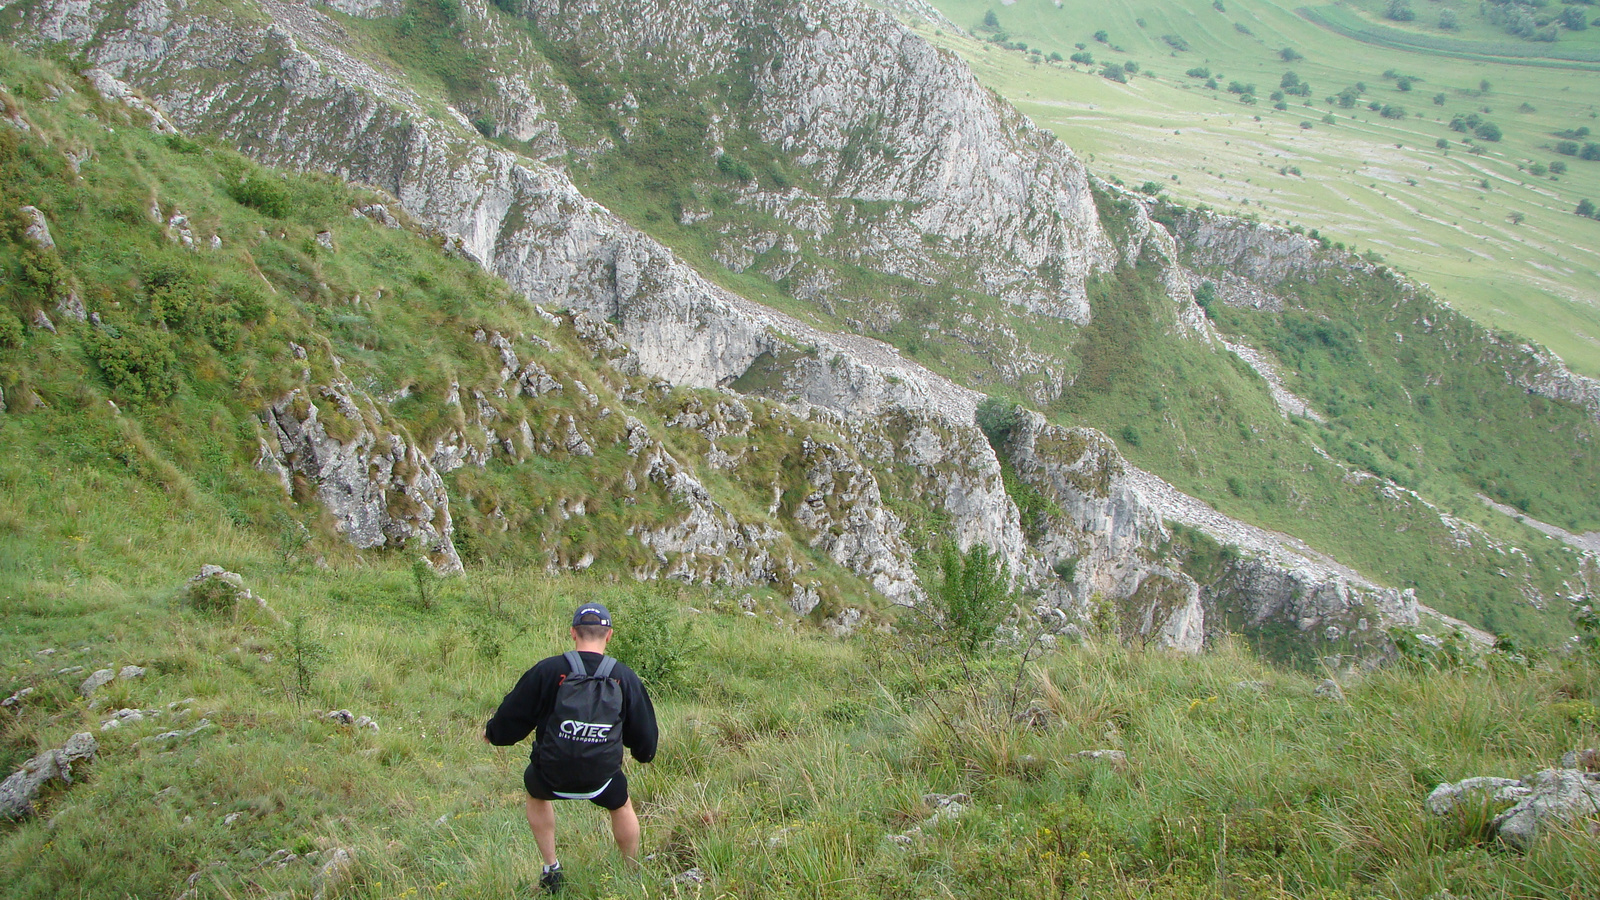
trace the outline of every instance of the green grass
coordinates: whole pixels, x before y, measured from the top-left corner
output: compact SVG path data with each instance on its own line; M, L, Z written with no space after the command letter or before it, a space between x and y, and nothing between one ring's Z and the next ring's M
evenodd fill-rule
M1407 28L1373 22L1369 14L1365 16L1348 7L1330 5L1296 9L1301 16L1340 35L1390 49L1433 53L1458 58L1527 65L1539 65L1595 71L1600 69L1591 64L1600 63L1600 46L1593 40L1586 41L1586 46L1570 46L1573 39L1581 41L1588 35L1569 32L1564 36L1569 40L1560 44L1523 41L1502 33L1495 35L1500 40L1467 40L1455 38L1435 27L1432 32L1418 27ZM1486 22L1474 19L1482 27Z
M1095 172L1136 185L1154 181L1182 202L1318 229L1333 239L1381 254L1411 275L1432 285L1445 301L1487 325L1526 335L1553 349L1580 372L1600 375L1600 263L1592 222L1571 215L1579 199L1600 197L1600 165L1566 158L1570 171L1555 179L1530 175L1530 166L1556 160L1554 132L1595 125L1600 79L1587 72L1445 56L1437 52L1375 46L1325 30L1273 0L1226 2L1224 14L1203 0L1108 7L1071 0L1020 0L1008 7L979 0L939 0L936 5L962 27L977 29L990 5L1012 40L1068 56L1081 41L1096 58L1092 68L1030 63L1028 56L962 35L923 33L962 54L984 81L1087 159ZM1424 35L1446 5L1460 11L1461 37L1488 46L1515 40L1478 22L1475 4L1417 4L1419 20L1408 27L1386 22L1379 27ZM1447 125L1454 114L1483 111L1505 134L1476 156ZM1257 84L1259 102L1252 107L1183 73L1206 66L1224 88L1232 80ZM1308 98L1289 96L1286 111L1274 110L1268 95L1291 68L1314 89ZM1557 44L1524 44L1538 52L1600 49L1600 29L1564 33ZM1137 61L1143 70L1126 86L1099 77L1099 61ZM1347 110L1325 100L1360 81L1368 88L1359 105ZM1365 108L1370 100L1406 108L1410 118L1386 120ZM1405 93L1384 71L1421 78ZM1162 38L1180 36L1191 50L1178 53ZM1278 54L1291 47L1306 58L1287 64ZM1092 40L1101 29L1108 31L1109 45ZM1492 90L1480 95L1478 82L1487 79ZM1366 15L1336 7L1344 18Z
M559 809L559 845L573 897L653 897L696 892L666 879L693 866L707 875L703 896L844 898L925 893L959 897L1304 897L1471 896L1582 897L1600 888L1600 861L1587 838L1555 834L1523 856L1484 841L1481 817L1431 819L1420 802L1436 782L1480 774L1524 775L1600 738L1593 722L1565 713L1572 700L1600 701L1600 668L1583 658L1524 667L1496 658L1486 669L1397 668L1346 681L1347 705L1312 698L1314 678L1272 669L1231 643L1200 659L1140 652L1093 641L1047 654L1020 671L1015 647L963 660L916 630L839 641L740 612L728 593L688 589L673 597L700 649L681 690L656 692L663 747L654 765L629 767L649 861L633 872L615 857L599 811L575 802ZM8 897L167 896L194 884L203 898L315 890L311 864L259 868L273 851L355 850L352 878L331 896L353 898L510 896L532 890L539 858L521 815L524 747L493 749L477 741L482 722L526 665L561 648L563 616L584 599L636 611L637 590L523 569L475 567L425 611L406 600L408 575L398 564L339 562L326 570L282 557L271 537L184 512L171 497L110 473L58 477L54 505L18 518L17 491L31 460L1 462L7 515L0 589L9 607L0 646L0 686L38 691L20 712L0 712L0 746L9 764L80 729L96 731L103 749L70 789L47 798L43 818L0 827ZM200 559L240 570L273 611L203 615L179 603L176 588ZM144 680L113 684L96 712L54 668L132 663L149 668ZM294 696L285 619L300 616L327 653L304 696ZM130 513L86 522L73 542L40 540L41 523L72 521L68 507L92 497ZM888 841L931 815L925 793L972 795L961 819L923 828L907 848ZM194 710L103 733L98 722L117 705L164 709ZM317 710L339 708L376 718L380 732L354 732L319 720ZM140 745L140 739L206 717L214 727L178 742ZM1092 748L1125 751L1126 768L1072 757ZM1012 720L1032 708L1033 727Z
M1481 817L1436 821L1420 812L1420 800L1439 779L1530 773L1600 736L1576 704L1600 702L1600 665L1582 654L1523 666L1499 654L1478 667L1410 665L1350 678L1347 705L1313 699L1314 676L1276 670L1228 640L1201 659L1124 649L1102 636L1022 662L1019 647L997 646L966 659L910 617L838 641L796 620L772 591L726 588L636 586L627 528L673 514L657 490L622 501L618 416L583 421L601 444L594 459L545 457L456 471L449 479L468 571L420 593L408 553L353 551L309 502L294 504L254 462L261 403L334 368L377 396L408 388L385 424L421 441L459 424L460 411L440 399L451 382L495 396L498 356L471 337L478 327L540 335L558 348L537 358L559 378L606 395L648 385L593 366L569 333L524 312L503 286L414 232L384 230L347 212L377 198L324 177L283 177L219 147L155 137L87 95L59 68L0 50L4 84L33 131L0 130L0 200L38 205L52 221L60 270L109 326L169 349L157 389L123 379L91 353L91 326L65 322L0 349L0 665L0 695L35 688L19 708L0 710L0 772L86 729L101 740L100 756L41 800L41 817L0 826L6 897L315 896L314 865L263 866L275 853L353 849L354 869L329 898L496 897L527 894L538 879L538 856L521 814L523 750L481 744L481 725L524 668L562 647L565 616L584 599L611 604L622 630L665 602L663 633L701 648L684 660L634 641L638 669L682 675L677 689L656 683L664 745L656 763L630 769L651 859L632 872L610 850L601 814L582 804L561 807L561 852L575 897L1189 897L1590 896L1600 890L1600 862L1588 838L1557 833L1522 856L1484 842ZM1138 451L1177 470L1226 443L1238 457L1192 475L1195 487L1228 491L1225 476L1309 458L1298 424L1280 423L1252 374L1167 333L1149 273L1133 271L1094 286L1101 339L1080 360L1095 387L1056 412L1125 425L1127 411L1159 399L1148 373L1200 393L1171 392L1175 429L1141 423ZM748 516L765 508L773 483L794 489L793 446L817 432L754 400L750 474L703 474L716 496ZM1440 536L1421 512L1345 501L1330 503L1331 532L1355 536L1378 520L1397 560ZM54 303L47 265L27 260L8 220L1 313L21 322ZM207 562L241 573L266 606L194 604L184 582ZM892 470L882 482L922 547L948 523L914 499L912 472ZM222 236L222 250L181 251L145 211L149 196L188 215L197 237ZM585 409L568 390L535 403L497 397L539 431ZM225 188L244 174L277 186L293 200L283 218L237 202ZM718 395L679 390L634 411L651 424ZM851 578L808 556L836 604L872 604ZM130 664L148 673L81 698L82 671ZM972 795L964 817L931 825L927 793ZM565 557L601 550L586 575L551 574L546 550ZM376 718L379 732L345 730L318 716L333 708ZM100 731L110 710L160 709L151 721ZM1236 497L1240 510L1265 515L1266 490L1252 482ZM1126 769L1075 758L1093 748L1126 751ZM696 434L669 434L669 449L689 460L703 450ZM59 152L64 146L95 150L76 178ZM693 865L710 878L701 889L666 880ZM562 520L553 505L582 499L594 512ZM211 726L175 741L148 739L204 720ZM1309 490L1335 483L1326 471L1303 476ZM1241 323L1267 339L1279 322ZM1270 424L1257 442L1243 437L1252 422ZM887 838L922 828L907 848ZM1213 565L1191 547L1184 564Z

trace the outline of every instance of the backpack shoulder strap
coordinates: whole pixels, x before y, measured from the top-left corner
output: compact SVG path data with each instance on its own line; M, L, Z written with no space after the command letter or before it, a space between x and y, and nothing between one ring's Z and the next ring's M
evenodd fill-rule
M567 661L571 669L571 673L580 676L587 676L587 672L580 655L576 650L569 650L564 653L564 657Z
M605 679L609 677L617 662L616 659L606 656L596 670L594 677L600 679Z

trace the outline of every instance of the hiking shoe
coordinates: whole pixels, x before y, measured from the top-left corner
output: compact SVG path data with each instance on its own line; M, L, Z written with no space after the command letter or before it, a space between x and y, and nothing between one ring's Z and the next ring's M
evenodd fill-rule
M554 894L559 892L563 882L563 870L558 866L551 868L545 868L542 872L539 882L542 894Z

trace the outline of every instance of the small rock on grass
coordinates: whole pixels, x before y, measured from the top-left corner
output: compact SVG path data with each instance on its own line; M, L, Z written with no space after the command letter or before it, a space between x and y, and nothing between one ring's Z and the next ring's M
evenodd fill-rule
M115 679L116 675L114 670L108 668L98 670L91 674L89 678L84 681L80 687L80 693L84 696L88 696Z
M90 732L75 733L61 748L48 750L31 758L0 785L0 818L23 818L33 814L32 802L45 784L55 780L71 784L71 763L92 758L98 751L98 743Z
M1586 772L1600 772L1600 749L1592 748L1570 751L1562 756L1561 767L1565 769L1573 769Z
M373 719L367 716L355 716L348 708L326 712L322 717L326 720L339 725L351 727L357 730L369 730L375 733L380 731L378 723Z
M1332 677L1324 680L1314 689L1313 695L1318 698L1338 702L1345 701L1345 695L1340 685Z
M701 884L705 883L707 879L702 870L698 867L693 867L669 879L674 883L685 884Z
M315 879L314 900L324 900L330 890L336 889L350 877L354 868L354 851L341 847L335 847L329 853L328 858L318 870Z

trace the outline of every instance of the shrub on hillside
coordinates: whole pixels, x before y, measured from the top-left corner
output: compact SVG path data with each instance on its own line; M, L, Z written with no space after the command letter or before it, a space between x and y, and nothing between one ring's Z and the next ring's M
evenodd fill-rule
M172 396L178 388L178 360L171 336L144 325L128 323L119 327L111 326L93 331L85 340L85 348L113 391L134 402L149 403L160 402Z
M997 396L989 396L978 405L975 415L975 422L983 432L993 448L999 451L1005 444L1016 425L1018 417L1016 404Z
M22 346L25 338L25 329L20 319L8 310L0 309L0 349L14 349Z
M674 600L661 593L658 588L644 588L630 599L616 605L615 617L618 624L607 652L633 669L652 692L669 693L685 689L690 685L690 674L696 667L694 657L703 649L691 627L679 614Z
M273 218L285 218L292 212L292 201L286 188L279 182L261 174L251 174L241 182L232 186L229 191L230 196L238 203L255 209Z
M191 583L184 594L188 604L198 612L212 614L232 612L237 604L240 588L222 576L213 576Z
M1286 47L1279 51L1279 55L1282 60L1286 62L1295 62L1304 59L1304 55L1291 47Z
M952 543L946 543L941 551L940 566L943 578L933 598L937 611L943 620L946 633L964 653L973 653L984 642L990 639L1012 601L1007 566L986 544L975 544L964 554Z

